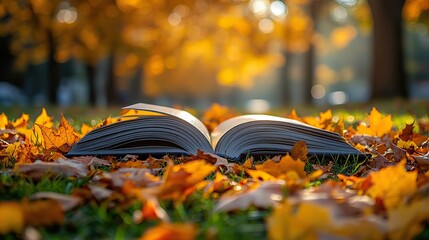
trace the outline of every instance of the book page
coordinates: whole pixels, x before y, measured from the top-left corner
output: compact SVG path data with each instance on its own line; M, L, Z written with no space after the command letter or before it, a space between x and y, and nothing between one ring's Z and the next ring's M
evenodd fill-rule
M302 125L309 126L305 124L296 120L285 118L268 115L254 114L252 115L244 115L232 118L225 121L219 124L213 131L211 135L213 149L215 149L217 144L219 140L226 132L235 127L241 124L254 121L267 120L272 121L287 122Z
M141 110L159 113L179 118L191 124L205 136L209 142L211 142L210 135L207 129L203 123L194 116L187 112L182 110L157 105L142 103L138 103L128 106L121 108L124 109L128 109Z

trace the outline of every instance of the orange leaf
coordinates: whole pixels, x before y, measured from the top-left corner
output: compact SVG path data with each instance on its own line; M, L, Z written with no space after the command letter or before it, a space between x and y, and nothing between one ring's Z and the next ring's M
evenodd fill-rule
M47 199L49 200L24 201L22 203L22 207L24 212L25 220L26 224L34 226L50 226L63 223L64 219L64 214L61 205L55 200Z
M53 126L52 116L51 118L47 113L45 108L42 108L42 113L36 118L35 123L36 124L40 125L50 128L54 127Z
M393 121L391 119L391 115L385 116L387 117L382 117L381 113L376 110L378 109L374 108L373 108L369 116L369 127L366 126L362 124L357 127L357 133L368 135L381 137L389 133L390 132L393 125Z
M272 160L271 159L264 162L263 164L255 166L257 170L264 171L271 175L275 177L279 177L283 175L287 175L289 179L291 177L295 179L304 178L308 175L306 173L304 170L305 164L303 161L299 160L294 160L290 155L286 155L281 158L279 162L277 163Z
M170 239L185 240L192 240L196 238L197 234L197 228L194 224L188 223L162 223L146 231L140 240L166 240Z
M41 130L42 135L44 139L46 149L52 149L60 151L62 153L68 152L71 148L79 139L76 134L74 129L67 121L62 114L58 129L55 131L52 129L42 125L38 125Z
M18 233L22 231L24 227L25 222L23 209L22 209L20 204L16 202L0 202L0 217L1 221L0 226L0 235L5 234L10 232L14 232Z
M196 160L186 163L177 165L173 165L173 161L168 161L168 163L163 176L163 181L161 186L153 188L145 189L143 191L150 195L155 195L162 199L175 199L180 201L185 199L189 193L193 191L194 186L203 181L206 176L214 171L217 168L203 160Z
M384 204L387 209L391 209L396 207L401 204L405 201L405 197L409 196L415 192L417 188L416 180L417 178L417 172L413 171L408 173L405 168L405 161L402 161L395 166L390 166L382 169L369 175L372 184L369 188L366 193L374 199L379 198L383 200Z

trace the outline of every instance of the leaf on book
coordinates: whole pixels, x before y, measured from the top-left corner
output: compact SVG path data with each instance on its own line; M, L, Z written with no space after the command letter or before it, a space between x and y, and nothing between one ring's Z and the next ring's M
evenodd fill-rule
M233 210L243 210L247 209L252 206L260 208L267 208L271 207L275 205L283 199L284 195L285 182L281 180L276 180L274 181L268 181L262 182L259 186L255 188L251 188L246 191L242 192L232 195L223 195L219 200L214 209L214 211L219 212L225 212Z

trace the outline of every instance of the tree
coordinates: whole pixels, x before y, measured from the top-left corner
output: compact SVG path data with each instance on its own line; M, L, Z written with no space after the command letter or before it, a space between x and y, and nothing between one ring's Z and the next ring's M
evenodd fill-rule
M372 99L379 99L397 97L408 98L407 80L406 80L404 66L402 34L402 11L406 0L368 0L369 5L373 16L373 62L372 77L371 81L372 85Z

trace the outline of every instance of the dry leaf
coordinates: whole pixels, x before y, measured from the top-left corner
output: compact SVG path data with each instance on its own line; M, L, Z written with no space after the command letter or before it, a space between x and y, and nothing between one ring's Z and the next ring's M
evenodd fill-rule
M71 148L79 139L75 132L74 128L67 122L67 121L62 114L58 129L54 129L41 125L37 125L40 129L42 135L44 139L45 149L53 149L61 152L62 153L67 153Z
M24 229L25 222L23 209L21 207L20 203L16 202L0 202L0 217L1 221L0 226L0 235L2 234L6 234L10 232L14 232L19 233ZM1 117L0 120L1 122Z
M407 172L405 168L405 161L402 161L395 166L391 166L384 168L377 172L373 172L368 176L371 177L371 185L366 192L368 195L375 199L379 199L383 201L384 205L387 209L391 209L399 206L404 203L405 197L409 196L415 192L417 188L416 183L417 173L414 171Z
M25 220L26 224L33 226L50 226L60 224L62 224L64 220L64 215L62 207L56 200L52 200L48 199L48 200L24 201L21 204L24 212Z
M196 238L198 231L197 227L193 224L189 223L162 223L146 231L140 240L167 240L171 239L180 240L192 240Z
M389 134L393 126L393 122L391 119L391 115L387 115L386 117L383 117L379 111L375 108L373 108L369 116L369 127L365 126L366 125L360 124L357 128L357 133L365 135L376 136L381 137L385 135Z
M54 162L43 162L39 160L33 163L27 164L15 164L15 170L19 173L33 179L40 179L44 176L51 175L51 176L74 177L86 177L89 171L87 166L81 163L70 160L59 159L58 161Z
M225 212L233 210L243 210L247 209L252 206L255 206L259 208L268 208L273 206L283 199L284 195L285 186L285 182L282 180L278 180L274 181L270 181L262 182L259 187L250 189L250 190L233 195L222 196L219 200L214 209L214 211L219 212Z
M61 207L62 211L65 212L70 210L77 206L81 203L81 199L77 197L72 196L53 192L38 192L30 196L30 200L35 200L48 199L57 201Z
M308 152L307 147L305 141L299 141L295 143L291 150L291 156L293 159L300 160L306 162L307 160L307 156Z
M169 161L165 170L165 172L162 178L162 183L160 186L151 188L143 189L143 195L156 196L161 199L174 199L179 201L183 201L187 196L195 190L195 186L202 181L203 181L206 176L213 172L216 168L212 165L203 160L196 160L184 164L174 165L172 161Z
M274 161L270 160L265 161L262 165L256 165L255 168L260 171L264 171L269 174L275 177L285 177L289 179L301 179L307 176L306 172L304 171L305 163L300 160L294 160L290 155L286 155L281 158L280 162L276 163Z

